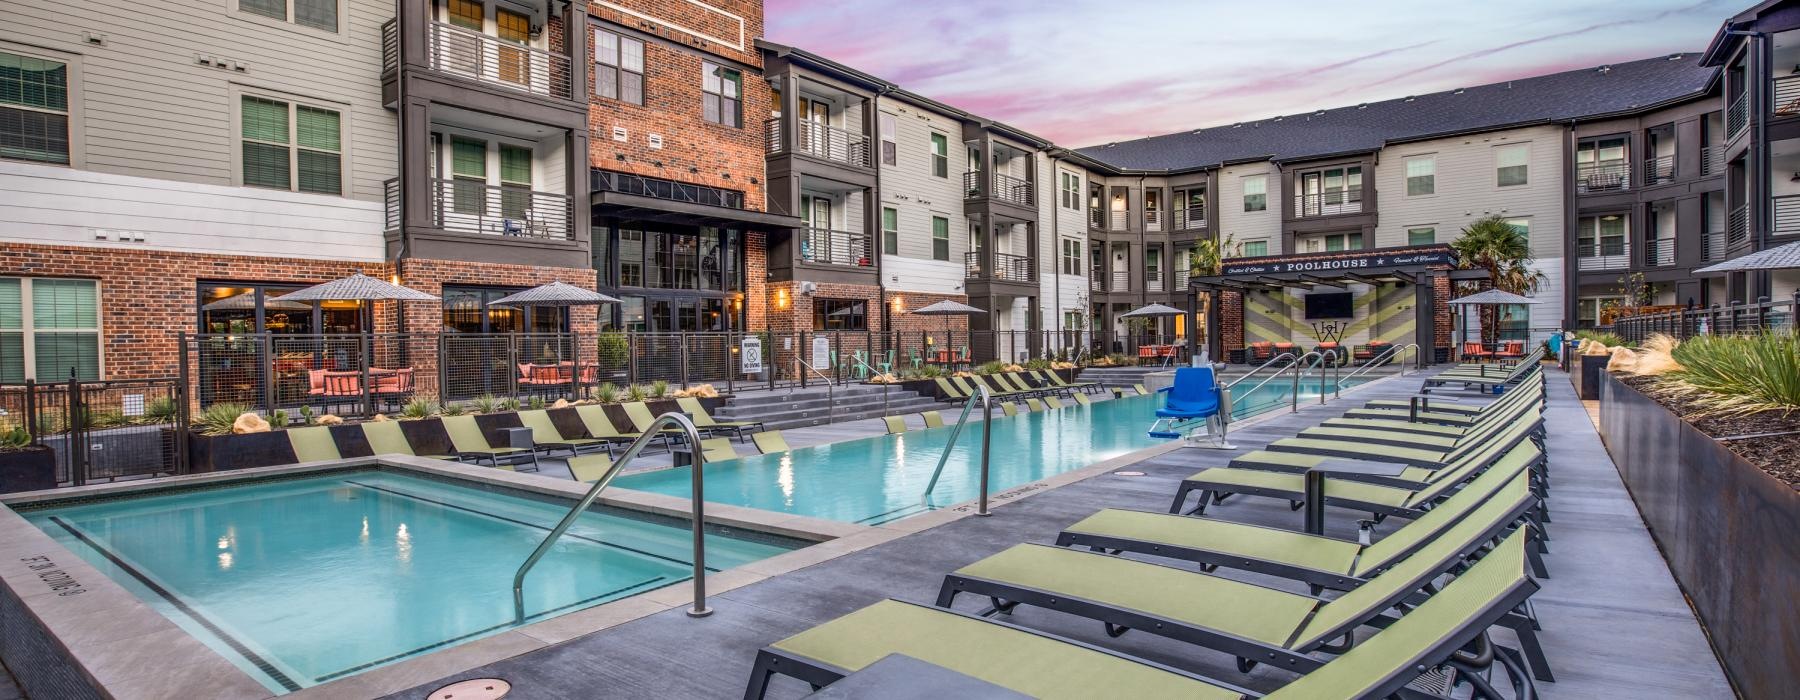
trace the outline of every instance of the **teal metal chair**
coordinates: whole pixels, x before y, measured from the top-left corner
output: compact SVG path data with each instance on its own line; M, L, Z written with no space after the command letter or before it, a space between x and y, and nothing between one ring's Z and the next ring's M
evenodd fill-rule
M879 371L884 374L891 373L893 368L895 356L895 351L890 349L885 352L885 360L877 364Z
M853 350L854 361L853 370L858 380L866 380L868 377L868 357L864 350Z

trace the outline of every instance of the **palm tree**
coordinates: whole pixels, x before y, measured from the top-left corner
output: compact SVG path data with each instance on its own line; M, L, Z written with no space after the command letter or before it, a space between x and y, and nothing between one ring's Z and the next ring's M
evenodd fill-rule
M1462 293L1472 293L1487 287L1521 295L1529 295L1536 291L1545 280L1545 276L1531 267L1534 258L1525 235L1498 216L1490 216L1474 222L1464 228L1450 246L1457 257L1459 269L1479 269L1487 272L1487 281L1475 283ZM1484 306L1480 309L1483 341L1490 343L1496 341L1498 307Z

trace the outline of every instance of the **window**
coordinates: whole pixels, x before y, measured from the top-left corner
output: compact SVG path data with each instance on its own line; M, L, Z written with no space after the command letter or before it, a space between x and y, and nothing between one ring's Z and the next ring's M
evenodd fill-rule
M487 158L487 146L485 141L456 136L451 138L452 148L452 211L459 214L473 214L478 215L486 213Z
M517 308L491 305L493 301L522 290L521 288L456 286L445 285L442 290L444 331L462 333L562 333L568 331L568 308L522 306ZM570 354L566 346L562 352Z
M1268 242L1264 240L1247 241L1242 244L1242 257L1255 257L1266 256L1268 253Z
M932 173L935 177L948 178L947 136L937 133L931 133L930 138Z
M0 52L0 158L60 164L70 164L68 88L68 67L64 63Z
M1435 193L1435 158L1430 156L1410 158L1406 162L1406 188L1408 196L1430 195Z
M532 204L532 174L533 154L530 148L501 143L499 147L500 164L501 202L502 217L517 219L530 219Z
M99 341L98 286L93 280L0 277L0 381L8 382L68 380L72 373L81 380L98 380L101 375Z
M898 229L898 213L895 208L883 207L881 220L883 255L897 255L899 234Z
M1498 311L1497 338L1504 340L1529 340L1530 317L1529 312L1529 306L1522 304L1504 304L1497 307Z
M1598 325L1601 312L1608 308L1623 305L1625 298L1621 296L1601 296L1599 297L1583 297L1578 299L1577 306L1577 326L1582 327L1592 327Z
M703 62L703 117L706 121L730 127L741 127L741 72L708 62Z
M620 267L619 285L629 287L644 287L644 231L635 229L620 229L619 234L618 254Z
M934 260L948 261L950 257L949 246L949 222L948 218L933 216L932 221L932 256Z
M1512 218L1504 220L1506 224L1511 227L1525 240L1529 243L1530 225L1530 220L1527 218Z
M1243 186L1244 212L1262 211L1266 210L1267 183L1266 175L1256 175L1243 178Z
M1430 245L1435 243L1435 229L1432 227L1416 227L1407 229L1408 241L1408 246L1413 246Z
M1080 198L1081 193L1079 176L1073 173L1063 172L1060 176L1060 199L1062 207L1072 210L1079 211L1081 207Z
M890 166L897 165L897 125L894 115L883 112L878 115L878 123L881 163Z
M447 0L448 21L451 25L477 32L484 32L484 6L480 0Z
M640 40L609 31L596 29L594 35L595 70L594 75L596 96L640 105L644 103L644 43Z
M858 299L838 299L818 298L813 301L814 314L813 329L821 331L859 331L867 329L867 301Z
M1497 185L1502 187L1528 184L1528 174L1529 144L1512 144L1495 148L1495 158L1497 177Z
M1350 233L1348 234L1333 234L1321 236L1314 236L1303 239L1298 243L1308 252L1338 252L1348 250L1358 250L1362 248L1362 233Z
M238 8L242 11L280 21L293 23L330 32L337 32L338 12L337 0L295 0L290 4L285 0L239 0Z
M246 95L240 100L242 179L244 185L327 194L342 194L342 153L340 112L254 96Z
M1062 275L1081 276L1083 259L1081 251L1082 244L1078 239L1063 239L1061 252L1062 266Z

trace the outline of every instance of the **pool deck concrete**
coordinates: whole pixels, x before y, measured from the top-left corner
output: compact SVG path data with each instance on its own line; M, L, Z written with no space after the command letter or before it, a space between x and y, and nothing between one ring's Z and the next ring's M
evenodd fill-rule
M1237 452L1177 449L1132 464L1144 477L1115 476L1110 471L1004 502L990 518L963 517L790 572L729 589L710 598L713 616L695 619L671 609L427 683L388 697L416 700L443 684L464 678L497 677L510 681L514 698L729 698L741 695L757 648L886 597L930 603L945 573L1019 542L1050 542L1062 528L1104 506L1164 510L1180 478L1376 398L1401 398L1418 390L1416 375L1376 382L1327 405L1264 417L1232 433ZM1574 397L1565 375L1551 370L1548 448L1552 478L1550 577L1533 600L1558 680L1538 687L1547 698L1632 697L1730 698L1732 693L1706 639L1649 536L1581 404ZM1279 687L1289 676L1266 668L1239 675L1230 657L1136 632L1110 640L1096 623L1039 610L1020 610L1014 621L1265 691ZM1210 516L1298 529L1302 515L1279 503L1257 499L1236 499L1208 510ZM819 428L819 439L881 433L849 423ZM1354 538L1355 513L1333 511L1330 534ZM808 689L791 679L776 679L770 697L799 698ZM1292 584L1239 573L1232 576L1292 588ZM787 433L794 446L811 442L801 429ZM1510 645L1509 633L1495 631L1497 640Z

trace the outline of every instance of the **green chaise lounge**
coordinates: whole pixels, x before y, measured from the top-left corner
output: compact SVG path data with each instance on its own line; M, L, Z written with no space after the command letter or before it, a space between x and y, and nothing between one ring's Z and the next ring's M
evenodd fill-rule
M537 470L539 465L536 450L531 448L491 447L473 416L441 416L441 423L448 435L458 458L479 463L484 460L496 467L516 465L530 462L533 471Z
M521 424L532 431L533 441L537 447L548 452L560 449L569 451L571 457L598 450L604 450L610 454L612 447L612 441L600 438L569 438L564 436L546 411L538 408L538 410L522 410L517 413Z
M712 417L696 397L681 397L676 399L679 408L690 416L696 427L704 433L713 434L730 432L741 442L747 434L764 429L761 421L721 421Z

